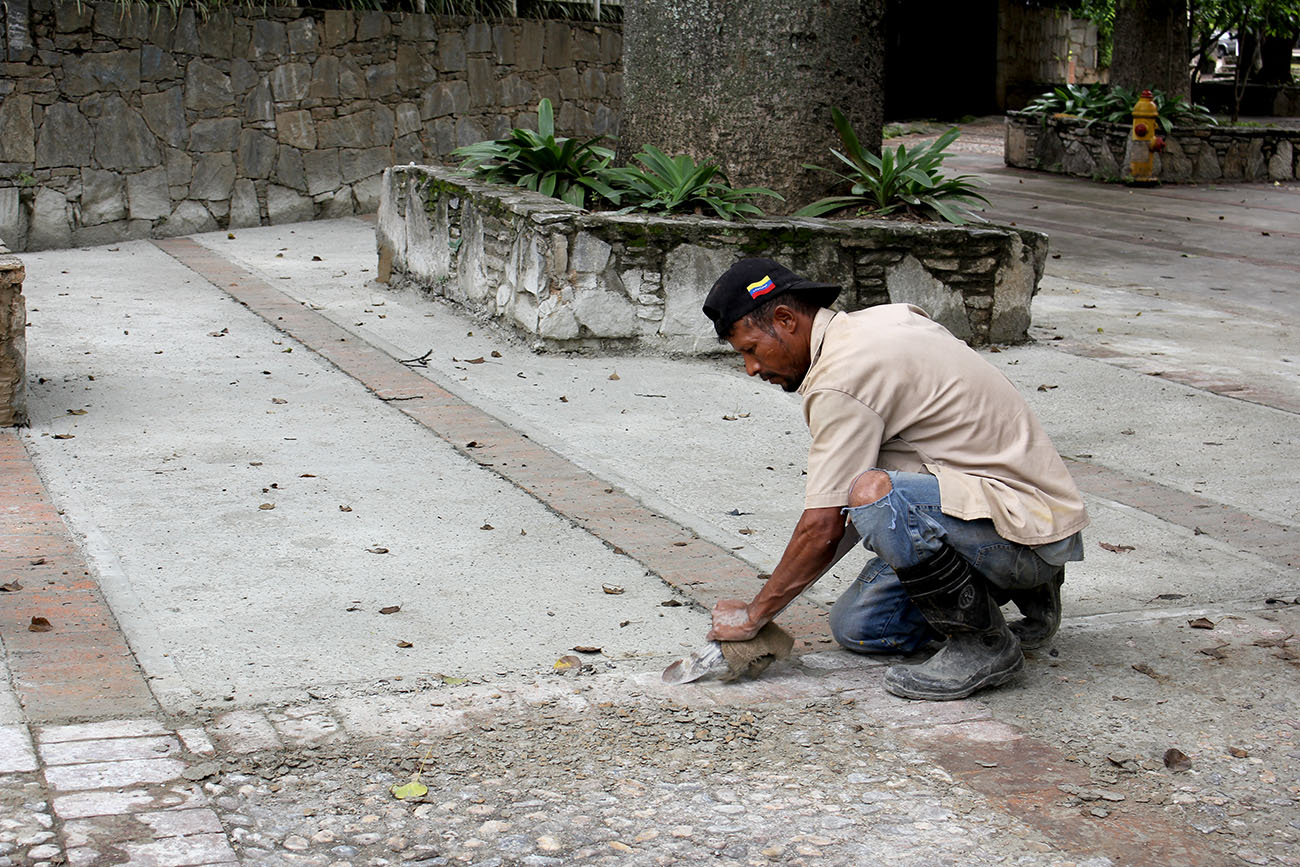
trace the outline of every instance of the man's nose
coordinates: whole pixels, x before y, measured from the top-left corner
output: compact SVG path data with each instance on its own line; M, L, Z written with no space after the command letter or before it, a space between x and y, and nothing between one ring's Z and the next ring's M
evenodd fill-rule
M761 371L757 360L750 358L746 358L744 362L747 375L751 376L751 377L756 375Z

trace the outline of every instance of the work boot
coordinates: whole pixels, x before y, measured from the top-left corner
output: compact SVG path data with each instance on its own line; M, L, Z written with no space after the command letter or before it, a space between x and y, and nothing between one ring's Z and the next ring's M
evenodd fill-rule
M891 693L905 698L940 701L966 698L977 690L1004 683L1024 666L1019 640L1009 629L983 580L962 557L947 546L917 566L895 569L901 584L932 626L947 637L945 645L921 665L893 665L885 671L884 688Z
M1045 584L1024 590L1010 591L1010 601L1015 603L1023 617L1010 623L1008 628L1019 638L1022 649L1033 650L1047 645L1057 632L1061 617L1061 606L1060 589L1064 580L1064 566L1058 568L1050 581Z

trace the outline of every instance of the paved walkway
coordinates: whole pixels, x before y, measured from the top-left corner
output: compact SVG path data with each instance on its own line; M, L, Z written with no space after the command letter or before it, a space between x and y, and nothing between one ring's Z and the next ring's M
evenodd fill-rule
M1296 680L1300 491L1286 471L1298 455L1295 260L1285 242L1300 233L1295 186L1124 190L1000 169L975 134L953 164L988 178L997 219L1052 230L1054 252L1034 314L1039 344L988 355L1030 397L1076 474L1094 516L1087 561L1071 571L1068 619L1055 649L1034 659L1019 687L944 706L908 704L880 692L878 662L830 649L823 614L861 561L847 562L784 618L800 638L800 658L753 685L664 689L655 673L702 636L714 598L749 595L778 556L797 512L805 438L796 403L721 362L543 356L444 305L374 284L371 225L351 220L27 256L32 428L0 435L6 688L0 688L0 863L648 863L1153 864L1294 863L1300 781ZM417 772L432 790L415 804L393 800L387 788ZM576 651L586 665L566 678L551 663ZM1165 755L1174 746L1190 757L1190 771Z

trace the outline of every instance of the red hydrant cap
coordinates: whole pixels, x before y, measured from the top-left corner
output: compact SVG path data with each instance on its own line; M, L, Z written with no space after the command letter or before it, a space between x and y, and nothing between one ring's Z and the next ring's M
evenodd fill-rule
M1142 123L1135 124L1134 130L1135 134L1139 136L1145 136L1148 131L1146 124Z

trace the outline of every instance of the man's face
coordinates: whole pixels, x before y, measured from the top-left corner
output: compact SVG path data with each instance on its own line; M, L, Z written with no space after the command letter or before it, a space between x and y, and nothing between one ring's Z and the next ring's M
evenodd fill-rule
M742 357L747 374L781 386L787 392L795 392L802 383L810 364L810 354L807 336L798 334L797 321L791 316L782 316L782 309L778 309L773 324L773 334L743 319L735 325L728 341Z

